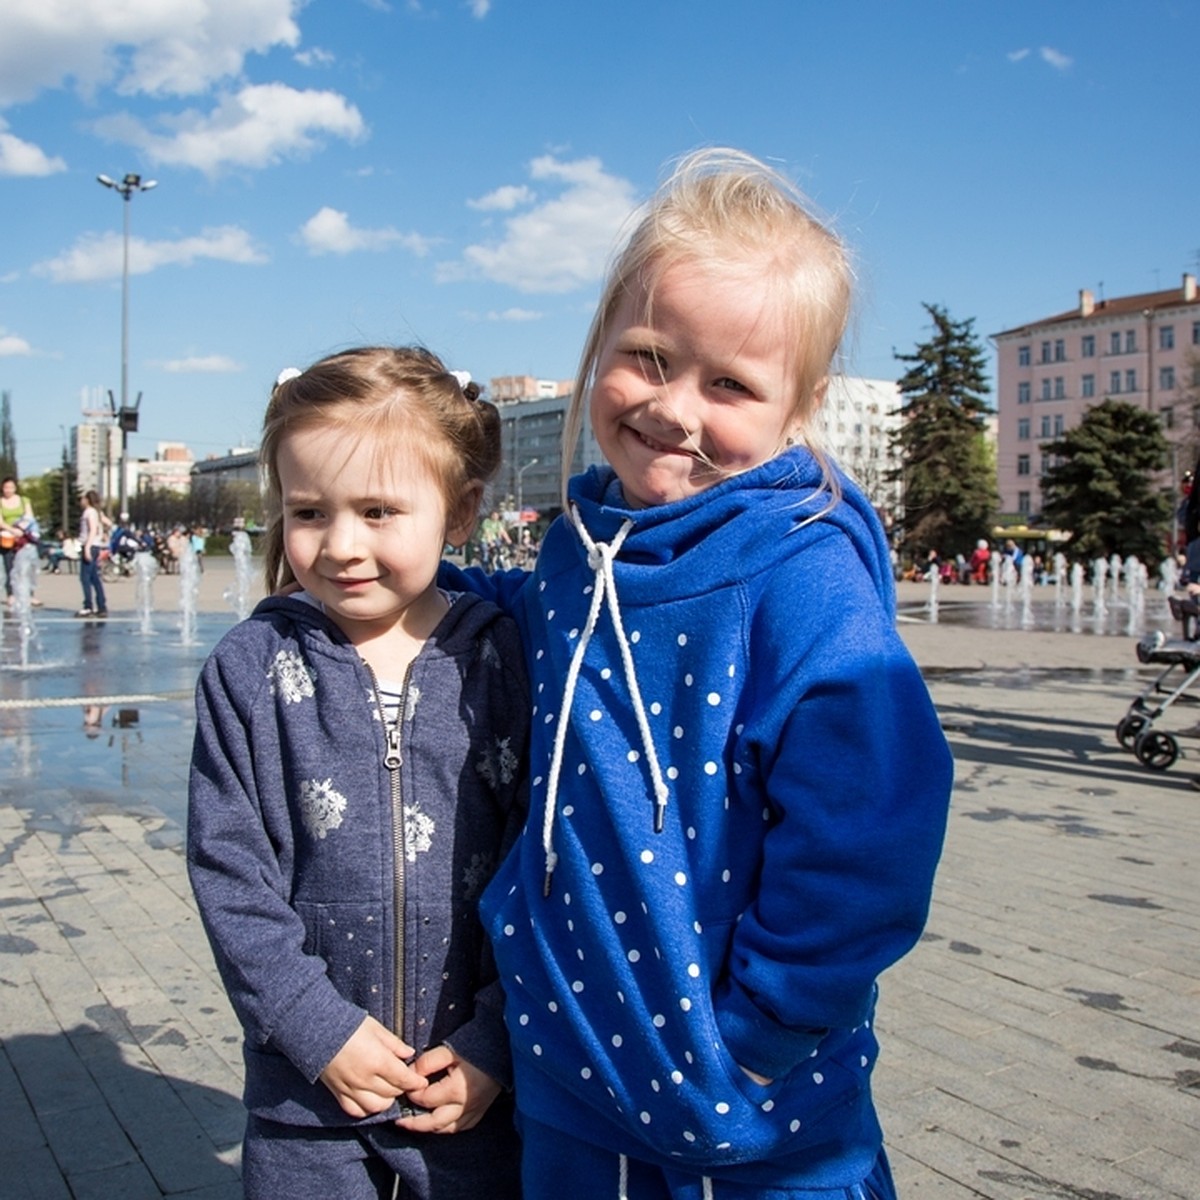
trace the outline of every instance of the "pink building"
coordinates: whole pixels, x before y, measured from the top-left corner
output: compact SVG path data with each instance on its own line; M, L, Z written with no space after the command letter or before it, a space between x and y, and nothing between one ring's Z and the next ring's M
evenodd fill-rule
M997 356L997 469L1002 515L1036 516L1041 510L1040 478L1049 465L1043 446L1080 422L1087 408L1111 397L1157 412L1174 449L1170 483L1176 484L1185 470L1191 469L1200 441L1200 306L1194 274L1184 274L1181 288L1097 301L1090 290L1080 290L1077 308L993 335Z

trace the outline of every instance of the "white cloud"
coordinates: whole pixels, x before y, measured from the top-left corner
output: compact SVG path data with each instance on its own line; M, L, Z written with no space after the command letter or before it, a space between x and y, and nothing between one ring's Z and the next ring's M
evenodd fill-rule
M1057 70L1065 71L1073 65L1073 58L1051 47L1042 46L1039 50L1039 55L1043 61Z
M192 356L166 361L160 364L163 370L170 373L232 373L244 370L244 366L224 355L215 354L200 356Z
M442 282L479 276L527 292L562 293L593 282L601 277L615 237L635 206L634 187L626 180L605 172L599 159L589 158L568 163L548 154L531 162L529 172L534 183L561 189L556 196L536 202L531 210L504 221L504 237L497 243L468 246L461 262L440 264L437 276Z
M318 47L299 52L294 55L295 61L304 67L324 67L332 65L336 60L333 53Z
M365 135L366 125L357 108L336 92L294 89L279 83L249 86L223 98L210 114L191 110L159 121L169 132L155 133L143 122L127 114L95 121L94 129L104 136L136 146L157 164L193 167L210 175L229 167L262 168L290 157L304 156L317 147L324 135L354 141Z
M429 252L431 241L414 233L406 234L389 227L375 229L357 228L351 225L347 213L325 206L306 222L299 231L299 237L311 255L346 254L358 251L378 251L400 246L420 257Z
M73 84L86 93L108 85L125 94L199 94L221 80L238 76L249 53L265 53L275 46L298 46L301 34L294 18L304 0L120 0L6 0L0 6L0 105L30 99L44 89Z
M0 357L6 357L29 356L33 354L33 349L29 342L25 339L0 328Z
M525 322L541 320L543 316L543 312L513 307L500 311L489 311L485 319L490 322Z
M173 241L148 241L134 237L129 242L129 274L146 274L164 266L189 266L200 260L215 260L239 264L263 264L268 259L253 243L248 233L235 225L205 230L199 235ZM123 236L114 232L101 235L85 234L73 247L57 257L35 265L32 272L55 282L90 282L121 277L123 266Z
M471 12L472 16L480 20L484 19L490 11L491 5L491 0L468 0L467 6Z
M526 185L508 185L500 187L478 199L467 201L468 207L481 211L509 211L533 201L537 195Z
M1022 61L1028 57L1030 53L1029 48L1023 48L1009 52L1007 55L1008 60L1012 62L1018 62Z
M8 132L9 125L0 117L0 176L24 177L49 175L67 170L67 165L62 158L49 156L39 147L23 140Z

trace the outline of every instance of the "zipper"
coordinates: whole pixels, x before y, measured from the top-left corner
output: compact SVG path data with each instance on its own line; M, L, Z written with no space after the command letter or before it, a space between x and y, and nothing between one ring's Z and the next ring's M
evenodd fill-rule
M378 680L372 667L364 662L371 679L379 717L384 732L385 748L382 762L389 775L394 872L393 879L394 903L394 994L393 1031L405 1041L404 1002L406 932L405 927L405 827L400 772L403 761L401 746L401 727L407 702L412 664L406 669L401 689L395 726L388 724L381 697Z

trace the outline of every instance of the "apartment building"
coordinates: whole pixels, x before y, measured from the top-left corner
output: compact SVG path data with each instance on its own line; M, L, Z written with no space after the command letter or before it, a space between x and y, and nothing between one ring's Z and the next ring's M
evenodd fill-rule
M1184 274L1180 288L1099 300L1090 289L1080 290L1078 307L992 335L997 355L997 466L1001 510L1005 515L1036 516L1041 512L1041 478L1051 464L1044 446L1079 424L1088 408L1110 397L1137 405L1159 416L1173 450L1169 483L1174 484L1192 464L1200 438L1200 305L1194 274Z

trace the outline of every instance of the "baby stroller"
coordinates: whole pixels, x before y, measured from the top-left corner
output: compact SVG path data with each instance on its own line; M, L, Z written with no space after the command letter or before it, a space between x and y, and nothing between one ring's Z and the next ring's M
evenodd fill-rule
M1163 670L1132 702L1128 710L1116 726L1116 736L1122 747L1133 752L1143 765L1154 770L1166 770L1177 760L1180 748L1176 735L1154 727L1156 723L1175 702L1200 703L1200 697L1188 691L1200 676L1200 604L1190 598L1169 597L1168 602L1172 615L1180 624L1182 637L1171 640L1161 631L1146 635L1137 644L1136 651L1139 661L1145 664L1163 664Z

